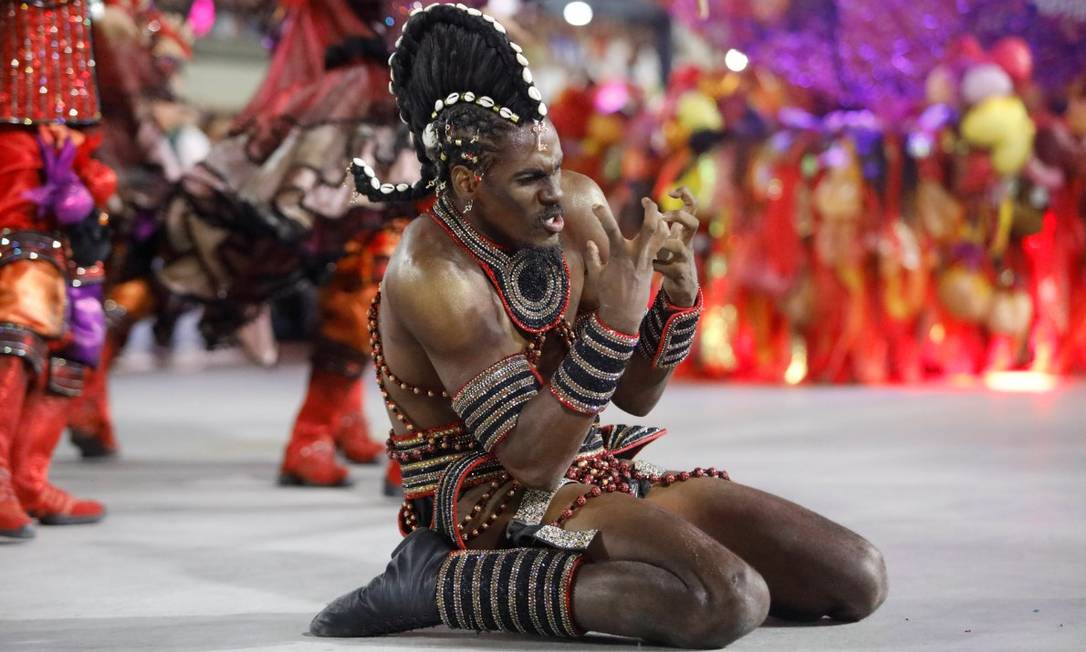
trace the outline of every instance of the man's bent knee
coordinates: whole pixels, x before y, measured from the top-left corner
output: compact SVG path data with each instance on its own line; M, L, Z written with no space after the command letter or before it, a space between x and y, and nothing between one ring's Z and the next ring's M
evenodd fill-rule
M726 573L714 573L716 581L695 592L697 606L689 616L686 625L671 644L688 648L718 648L723 647L747 634L762 624L768 613L770 602L768 586L759 573L746 565ZM718 581L723 574L724 582Z
M865 540L850 574L847 594L841 596L839 606L829 615L838 620L854 622L865 618L874 612L884 601L887 595L888 585L885 563L880 551Z

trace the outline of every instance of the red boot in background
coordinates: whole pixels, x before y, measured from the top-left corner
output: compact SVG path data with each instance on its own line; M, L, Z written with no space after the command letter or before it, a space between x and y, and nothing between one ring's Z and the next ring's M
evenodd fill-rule
M383 491L385 496L394 497L402 496L403 492L402 487L402 472L399 463L394 460L390 460L386 472Z
M107 337L101 356L101 360L97 368L88 368L83 391L79 397L73 398L69 410L68 425L70 442L80 450L81 456L85 459L111 457L117 454L118 446L114 436L109 404L108 383L109 369L118 348L115 344L113 338Z
M11 449L18 427L18 420L26 393L29 376L23 360L12 355L0 355L0 406L4 406L0 413L0 538L23 540L33 538L34 532L31 526L31 520L21 506L13 488L10 458Z
M82 365L53 357L50 362L48 387L43 382L36 383L25 399L19 425L19 433L12 447L11 456L14 489L25 511L44 525L63 525L93 523L101 520L105 514L105 507L97 501L76 498L49 483L48 474L51 458L66 425L71 396L57 392L77 392L81 379Z
M334 433L334 439L337 446L346 459L357 464L376 464L385 451L385 446L371 438L363 412L362 389L362 382L360 378L344 378L350 385L345 403L336 421L336 429Z
M309 486L350 486L347 469L337 463L335 456L336 448L333 433L333 424L337 423L349 398L350 378L316 367L312 367L306 398L296 419L291 437L286 447L280 471L279 484L284 485Z

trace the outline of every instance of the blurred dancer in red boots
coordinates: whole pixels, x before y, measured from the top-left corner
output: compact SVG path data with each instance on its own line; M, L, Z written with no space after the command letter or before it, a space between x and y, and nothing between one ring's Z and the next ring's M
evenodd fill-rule
M91 158L97 141L83 130L100 119L91 48L89 8L84 0L55 3L29 2L0 4L3 20L0 49L3 61L19 61L19 66L3 66L0 75L0 122L11 126L0 127L0 537L31 538L30 517L44 524L93 523L105 516L102 504L75 498L48 482L49 462L66 422L68 404L80 392L85 370L98 362L105 328L101 302L102 259L108 252L107 216L98 209L113 193L117 182L110 168Z
M214 146L206 160L183 177L179 194L166 213L168 240L160 279L171 291L206 304L204 332L226 332L251 319L263 303L308 282L320 286L320 325L314 344L309 385L280 466L279 481L285 485L346 486L348 470L336 460L337 448L349 461L366 463L378 460L385 447L370 438L362 412L360 374L369 355L366 322L368 304L397 237L396 228L386 229L391 219L409 212L355 198L345 182L348 163L355 157L398 178L418 177L418 164L387 91L389 80L386 45L372 24L383 17L379 3L350 3L340 0L288 4L285 26L266 79L234 123L232 135Z

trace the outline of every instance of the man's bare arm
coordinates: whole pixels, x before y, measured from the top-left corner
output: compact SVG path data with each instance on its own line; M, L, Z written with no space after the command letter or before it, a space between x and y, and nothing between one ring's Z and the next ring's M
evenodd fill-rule
M528 366L514 358L522 355L523 342L514 331L484 276L473 268L468 270L442 257L421 257L411 260L396 260L385 277L386 294L401 322L428 353L429 360L457 404L457 393L467 385L479 387L480 378L504 360L522 370ZM515 425L498 437L492 451L517 481L529 487L548 488L556 486L577 453L594 418L593 406L583 404L563 389L562 376L588 378L580 373L595 350L570 351L555 374L553 389L539 387L536 394L518 406ZM632 241L624 240L613 221L606 228L612 256L608 266L602 266L596 245L589 246L588 267L607 298L600 306L596 337L622 340L623 336L606 325L610 324L626 334L635 330L645 309L652 272L652 255L667 237L668 229L657 213L646 219L640 235ZM602 360L608 365L624 365L633 344L625 355ZM492 409L509 409L509 400L492 405Z
M658 255L667 256L667 262L654 261L654 268L666 277L660 291L666 291L670 300L681 307L693 306L697 296L697 278L690 247L698 226L694 211L693 196L683 187L673 195L684 200L684 210L665 213L662 218L670 227L669 235ZM612 400L617 407L637 416L647 415L658 402L674 371L674 367L656 367L648 357L639 354L632 357ZM601 212L597 222L584 229L587 238L595 243L603 245L602 252L605 257L608 251L602 223L615 220L609 211ZM599 301L597 288L587 286L592 284L592 278L587 280L582 307L588 310L594 309ZM586 177L583 182L585 195L606 206L603 194L596 184ZM656 205L646 198L643 202L646 211L656 211Z

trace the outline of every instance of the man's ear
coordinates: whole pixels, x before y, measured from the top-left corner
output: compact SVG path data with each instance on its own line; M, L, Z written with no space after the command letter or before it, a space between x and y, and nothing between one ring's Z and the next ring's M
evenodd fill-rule
M465 199L473 199L478 191L478 188L481 182L481 177L472 170L463 165L455 165L451 171L451 179L453 187L459 196Z

